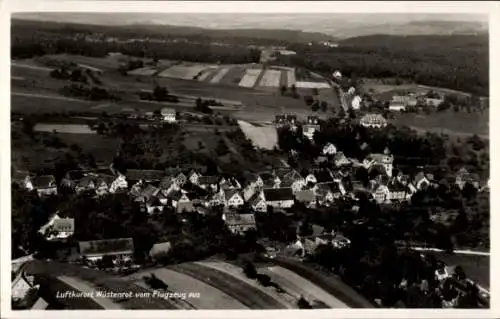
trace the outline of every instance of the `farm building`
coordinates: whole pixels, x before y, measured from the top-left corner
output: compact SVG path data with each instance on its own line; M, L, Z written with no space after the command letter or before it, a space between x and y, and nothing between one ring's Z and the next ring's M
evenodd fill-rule
M361 118L360 123L362 126L366 127L377 128L381 128L387 126L387 121L382 115L378 114L367 114Z
M92 261L96 261L103 258L105 256L112 256L115 258L125 260L130 260L133 254L134 250L133 238L120 238L118 239L109 239L89 241L83 241L79 242L80 255L85 258Z
M250 230L256 230L256 223L254 214L249 213L247 214L227 213L223 213L222 217L225 223L231 232L237 234L242 234Z
M290 208L294 203L294 194L292 188L272 188L263 190L263 195L267 205L277 208Z
M55 178L53 175L46 175L42 176L38 176L33 178L32 183L34 189L36 189L39 196L53 195L57 195L57 186Z
M335 155L337 151L336 146L331 143L327 143L323 148L324 149L322 151L324 155Z
M161 114L163 121L170 123L176 122L176 113L175 109L169 108L162 108L161 110Z

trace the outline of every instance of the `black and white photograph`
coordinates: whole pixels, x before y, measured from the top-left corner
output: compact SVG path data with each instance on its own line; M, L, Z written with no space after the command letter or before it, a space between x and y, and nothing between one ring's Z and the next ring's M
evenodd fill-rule
M490 309L490 34L488 13L447 12L333 12L320 12L252 13L236 12L110 12L88 2L92 12L12 12L10 16L10 124L10 176L2 191L10 193L10 231L10 261L11 275L10 308L13 314L22 310L162 310L409 309Z

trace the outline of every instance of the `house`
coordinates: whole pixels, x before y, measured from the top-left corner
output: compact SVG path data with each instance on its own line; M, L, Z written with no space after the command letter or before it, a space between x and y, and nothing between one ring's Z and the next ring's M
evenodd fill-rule
M92 175L85 175L78 181L74 188L76 193L80 193L86 191L95 190L96 186L96 176Z
M149 252L149 257L154 261L156 261L168 255L168 254L172 248L172 246L170 242L163 242L161 243L155 243Z
M289 208L293 206L294 202L294 196L292 188L269 188L263 190L263 195L267 205L277 208Z
M66 187L72 189L74 189L83 177L86 176L86 172L81 170L70 170L72 171L68 171L62 179L61 182L61 187Z
M295 192L299 191L305 187L306 183L305 179L295 170L281 169L274 171L274 174L276 182L276 188L285 188L290 187Z
M163 211L164 207L164 205L157 196L153 196L146 200L145 205L147 213L150 214L154 213L156 211Z
M462 168L457 174L456 176L455 183L460 189L463 189L466 184L468 183L470 184L477 189L479 188L480 180L478 175L476 174L469 173L465 168Z
M440 98L425 98L425 101L426 105L434 107L438 107L440 104L444 102L444 99Z
M316 199L315 192L312 190L304 190L295 193L295 198L297 202L303 203L307 206L305 207L313 207L316 201Z
M176 185L181 186L183 186L188 180L188 176L184 173L182 169L175 167L174 168L170 168L166 169L165 168L164 177L165 175L172 178Z
M112 256L116 260L120 260L124 261L131 260L134 252L134 246L132 238L119 238L117 239L110 239L87 241L81 241L78 243L79 247L79 252L81 257L94 262L101 259L105 256Z
M316 184L318 182L316 177L314 173L310 173L306 175L305 182L306 185Z
M320 130L320 125L318 124L306 124L302 126L303 134L306 137L310 140L313 140L315 132Z
M123 190L127 190L128 188L128 183L126 179L125 175L119 174L113 181L110 186L109 191L111 193L115 193Z
M221 181L220 186L223 189L241 189L241 185L239 181L234 177L228 177Z
M351 164L351 161L345 156L343 152L337 152L334 156L334 160L333 158L334 164L338 167L339 167Z
M288 127L293 130L295 130L296 129L297 119L296 115L286 114L282 114L284 115L276 115L275 118L275 123L276 127L280 128L281 127Z
M190 213L195 211L195 209L193 204L194 203L190 201L186 202L182 201L183 202L178 202L176 209L177 213Z
M48 240L54 240L65 239L73 235L74 231L74 218L63 218L59 217L58 213L54 213L48 221L48 222L41 227L38 232L44 236Z
M333 77L337 79L340 79L342 76L340 71L336 70L333 74Z
M232 233L237 234L243 235L245 232L256 229L256 223L254 214L250 213L245 214L231 213L223 213L222 218L229 229Z
M319 124L319 120L317 116L307 116L307 118L306 123L309 124L313 125L317 125Z
M114 180L114 177L110 175L104 174L99 174L96 179L95 186L95 190L97 195L100 196L104 195L110 192L111 186Z
M431 180L429 180L424 172L419 172L415 177L412 184L413 184L416 189L417 190L421 190L426 188L431 185Z
M371 182L370 180L369 190L376 202L380 204L386 202L390 200L390 192L388 186L384 185L381 185L376 182L372 180Z
M361 106L362 99L359 95L355 95L357 96L354 96L351 102L351 105L352 109L357 110L359 110Z
M142 189L141 189L137 195L135 200L144 203L148 202L161 191L160 190L160 189L152 185L147 185L147 186Z
M319 183L312 189L315 195L317 200L320 205L329 206L333 203L335 199L339 199L342 195L342 192L340 188L339 183L335 182L330 182L328 183Z
M337 151L336 146L331 143L327 143L323 148L322 153L325 155L335 155Z
M186 193L183 192L178 190L179 191L174 191L169 194L168 194L167 198L172 201L172 206L175 208L177 208L178 204L181 203L187 203L191 202L190 198L188 197Z
M160 182L159 186L160 192L166 196L168 196L169 193L175 190L180 190L180 186L176 183L175 179L169 176L165 176Z
M267 212L267 203L265 199L264 198L263 192L257 192L250 198L249 198L248 202L250 206L254 211L259 212Z
M390 177L392 176L394 158L390 153L389 155L389 151L386 147L386 149L383 154L376 153L370 154L363 160L363 166L368 170L375 166L382 167L384 172Z
M387 126L387 121L382 115L378 114L366 114L366 115L362 117L360 121L360 125L371 128L381 128Z
M168 123L172 123L176 122L176 113L175 109L165 107L161 109L161 114L162 120Z
M40 176L37 176L32 179L32 183L33 187L37 192L39 196L42 196L57 195L57 186L55 178L53 175L44 175Z
M198 183L198 179L201 175L198 171L194 170L191 170L189 174L187 176L187 180L188 180L193 184L197 185Z
M260 181L262 182L262 188L278 188L281 182L280 178L275 175L274 173L265 172L259 174Z
M388 200L393 201L402 202L400 201L405 201L408 199L408 195L409 191L408 187L403 185L402 184L397 182L392 182L394 183L390 183L387 185L389 192Z
M11 179L12 183L16 184L21 188L26 189L31 192L34 188L32 182L32 177L28 171L24 171L16 170L12 172L12 174Z
M226 204L224 192L221 190L222 191L212 194L205 202L205 206L213 207L216 206L222 206Z
M347 92L347 94L352 95L355 93L356 89L354 87L350 87Z
M198 186L206 190L209 190L214 192L218 191L219 187L219 185L220 177L216 176L200 176L198 179Z
M231 207L238 207L244 204L244 200L238 189L223 189L222 191L224 195L224 201L226 206Z

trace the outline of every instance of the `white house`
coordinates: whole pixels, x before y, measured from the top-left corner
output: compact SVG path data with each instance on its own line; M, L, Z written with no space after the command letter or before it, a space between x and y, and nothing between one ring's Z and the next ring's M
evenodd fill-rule
M263 192L258 192L260 193L255 193L255 195L250 198L248 202L249 202L252 209L257 212L267 212L267 203L265 199L264 198Z
M361 125L365 127L377 128L381 128L387 126L387 121L382 115L378 114L366 114L365 116L361 118L360 122L360 126Z
M248 213L250 214L223 213L222 218L229 229L232 233L237 234L243 234L248 231L256 229L256 223L254 214Z
M429 186L431 183L430 181L423 172L419 172L415 177L413 183L415 187L417 190L421 190Z
M53 175L46 175L42 176L38 176L33 178L32 181L33 188L36 189L39 196L42 196L57 195L57 186L55 178Z
M244 200L239 191L240 190L234 189L225 189L221 191L224 193L224 198L226 206L231 207L238 207L244 204Z
M355 89L354 87L350 87L347 92L347 94L352 95L354 94L356 90Z
M315 175L312 173L311 173L307 175L305 179L306 185L310 183L315 184L317 183L317 179Z
M65 239L73 235L74 231L74 218L60 218L57 213L50 218L48 222L39 229L39 233L43 235L46 239L50 241L54 240Z
M383 185L375 184L371 186L371 193L376 202L380 204L390 200L390 192L387 186Z
M351 105L354 110L359 110L361 105L362 99L359 95L355 95L352 100Z
M126 179L125 175L119 174L117 178L112 182L110 187L109 190L110 193L114 193L121 190L126 190L128 187L128 183Z
M377 165L383 167L387 175L387 176L391 177L392 175L393 167L393 163L394 159L392 155L388 154L388 150L383 154L376 154L378 153L368 155L363 161L363 166L368 170Z
M322 153L325 155L332 155L336 154L337 150L335 146L331 143L327 143L323 148Z
M176 112L174 109L170 108L162 108L161 110L161 114L163 121L170 123L172 123L176 122Z
M198 183L198 180L201 175L201 174L194 170L192 170L188 175L187 177L190 182L195 185L199 184Z
M333 77L337 79L340 79L342 76L340 71L338 70L337 70L333 73Z

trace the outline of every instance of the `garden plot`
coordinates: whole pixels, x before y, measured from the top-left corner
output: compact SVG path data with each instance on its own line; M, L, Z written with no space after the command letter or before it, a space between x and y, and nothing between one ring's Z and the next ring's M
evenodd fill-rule
M260 86L271 87L279 87L280 83L281 75L281 71L268 69L269 70L265 70L264 74L259 84Z
M316 300L321 301L331 308L350 308L345 304L324 290L308 281L304 278L287 269L277 266L260 268L259 267L258 271L271 277L271 279L283 288L284 290L298 298L303 295L309 302Z
M239 82L239 86L244 87L250 88L254 86L262 71L262 69L247 69L244 76L243 77Z
M194 65L190 66L182 65L175 65L158 74L159 77L175 78L180 79L188 80L192 80L201 72L209 67L205 65Z
M250 139L256 147L264 149L272 150L277 144L278 139L277 134L275 127L271 126L255 126L247 122L243 121L238 121L238 124L246 137Z
M284 307L290 309L296 308L294 298L288 298L283 294L279 294L274 287L264 287L255 280L245 277L247 276L243 273L243 269L232 264L227 263L223 262L212 262L204 261L195 263L197 264L217 270L225 273L233 277L237 280L245 283L263 292L273 299L277 301Z
M204 282L216 288L233 297L251 309L257 309L261 310L266 309L281 309L285 308L282 304L261 290L254 287L234 278L226 273L218 270L195 263L184 263L180 264L172 265L169 268L181 273L185 274L191 277Z
M185 293L195 292L200 294L200 298L188 298L187 301L198 309L249 309L247 307L232 297L210 285L179 272L174 271L166 268L162 268L151 271L138 273L133 276L135 278L140 279L145 275L149 275L153 272L157 277L168 285L170 291L179 292L187 292Z
M301 81L297 81L295 84L297 88L306 88L311 89L315 88L320 89L325 88L329 88L331 87L328 83L324 82L311 82Z
M230 69L231 68L225 67L227 68L223 68L217 71L219 72L211 79L210 83L219 83L220 80L227 74Z
M132 70L127 73L130 75L149 76L151 76L158 72L157 71L156 69L149 67L142 67L144 68L140 68Z

